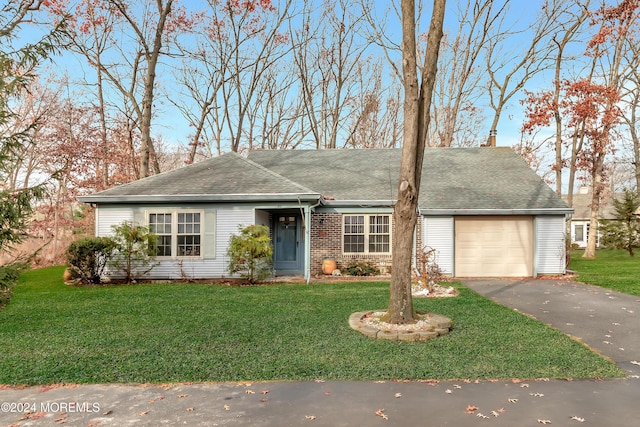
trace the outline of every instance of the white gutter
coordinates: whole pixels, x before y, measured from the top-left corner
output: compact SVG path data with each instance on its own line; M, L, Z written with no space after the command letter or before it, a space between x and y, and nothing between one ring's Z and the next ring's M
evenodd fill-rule
M526 208L524 209L419 209L420 215L427 216L468 215L528 215L569 214L573 213L573 208Z

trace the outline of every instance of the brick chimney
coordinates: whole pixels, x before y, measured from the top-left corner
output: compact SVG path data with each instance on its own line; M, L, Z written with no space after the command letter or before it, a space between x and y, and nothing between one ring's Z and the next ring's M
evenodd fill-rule
M491 147L495 147L496 145L496 141L497 131L496 129L492 129L489 133L489 137L488 141L487 146Z

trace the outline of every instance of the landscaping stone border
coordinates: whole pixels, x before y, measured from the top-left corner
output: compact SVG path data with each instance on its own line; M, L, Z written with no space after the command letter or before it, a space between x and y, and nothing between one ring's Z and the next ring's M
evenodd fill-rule
M366 316L377 311L385 311L383 310L370 310L372 311L357 312L350 315L349 320L349 324L351 328L369 337L377 339L397 340L404 341L425 341L447 334L453 326L452 320L444 316L436 314L429 313L427 318L429 325L420 327L421 328L402 330L390 330L386 328L373 326L363 321Z

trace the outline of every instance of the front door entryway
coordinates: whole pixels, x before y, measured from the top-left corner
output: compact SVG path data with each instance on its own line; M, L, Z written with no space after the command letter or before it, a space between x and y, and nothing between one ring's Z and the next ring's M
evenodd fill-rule
M274 215L274 225L273 229L274 235L274 266L276 275L294 275L303 274L303 249L301 215L293 213L283 214L279 213Z

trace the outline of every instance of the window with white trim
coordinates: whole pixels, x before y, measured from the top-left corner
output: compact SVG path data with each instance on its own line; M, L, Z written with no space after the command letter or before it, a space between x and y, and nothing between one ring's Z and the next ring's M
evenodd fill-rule
M391 219L390 215L343 215L343 253L382 253L387 254L391 252Z
M156 246L158 257L200 257L202 253L202 229L203 211L171 211L169 212L152 212L148 213L148 222L150 231L154 233L158 236Z

